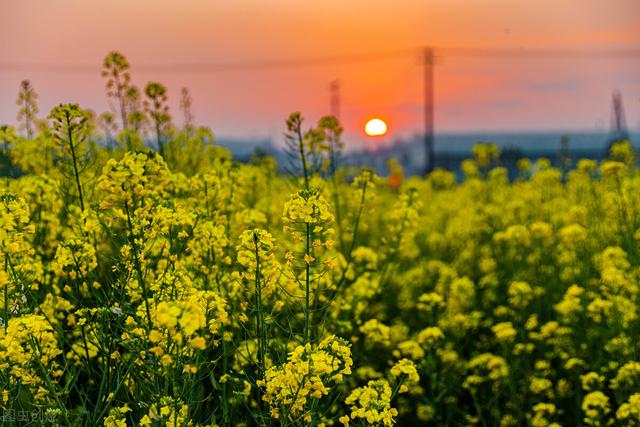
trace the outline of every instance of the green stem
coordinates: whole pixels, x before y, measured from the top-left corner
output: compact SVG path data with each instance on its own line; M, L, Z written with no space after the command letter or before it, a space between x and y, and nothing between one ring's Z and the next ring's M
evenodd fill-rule
M161 156L164 158L165 155L164 150L164 144L161 137L160 122L156 120L156 132L158 149Z
M354 249L356 243L360 220L362 215L365 203L365 197L367 188L368 180L366 180L363 185L359 206L358 212L354 223L354 227L351 244L348 252L347 256L348 264L351 260L351 256Z
M9 319L8 300L8 291L9 283L4 284L4 310L3 321L5 334L6 336L8 324ZM9 254L5 254L5 272L8 272L9 260Z
M305 298L304 321L304 342L305 344L309 342L309 320L310 314L309 310L310 302L310 263L305 259ZM306 222L306 247L305 254L309 256L310 248L310 224Z
M79 200L82 212L84 212L84 204L81 184L80 182L79 173L77 165L77 161L73 141L72 129L70 116L68 112L66 112L67 128L70 149L72 156L73 165L76 184L78 189Z
M256 336L258 343L258 349L259 369L262 373L265 369L265 348L266 346L264 332L264 322L262 310L261 288L260 283L260 262L258 244L259 242L257 234L254 233L254 239L256 263L255 274L256 310Z
M309 191L309 186L308 167L304 150L304 146L303 142L304 140L300 126L297 126L296 131L298 139L298 144L301 160L305 185L305 189Z

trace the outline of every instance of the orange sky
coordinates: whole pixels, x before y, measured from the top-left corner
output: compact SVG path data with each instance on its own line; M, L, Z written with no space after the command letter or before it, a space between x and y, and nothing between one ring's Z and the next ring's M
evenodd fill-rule
M422 82L418 56L413 54L375 61L302 67L205 73L136 69L136 65L265 60L392 50L430 45L493 48L554 49L582 49L639 48L640 44L640 2L636 0L472 0L314 1L256 0L214 1L208 0L105 0L0 0L0 63L22 65L19 71L0 68L0 123L15 122L15 99L20 79L30 78L39 93L42 112L59 102L75 102L99 112L108 109L99 67L106 52L116 49L126 54L133 66L133 81L142 87L148 79L167 83L175 107L181 86L191 88L197 123L210 126L219 135L280 137L287 114L298 109L312 121L329 112L329 81L339 79L342 86L342 117L350 139L363 142L361 126L369 116L379 115L388 119L392 137L421 130ZM618 88L623 92L629 126L640 128L640 59L573 59L551 60L442 57L436 67L436 129L442 131L533 129L605 129L609 126L611 90ZM80 65L73 74L23 68L28 63Z

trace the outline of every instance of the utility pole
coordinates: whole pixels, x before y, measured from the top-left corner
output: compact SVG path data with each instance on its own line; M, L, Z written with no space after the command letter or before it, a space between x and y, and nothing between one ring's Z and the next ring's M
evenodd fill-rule
M423 54L424 80L424 132L425 154L425 168L424 173L427 174L433 171L435 165L434 142L434 109L433 78L434 56L432 48L426 47Z
M622 100L622 94L617 90L613 92L612 99L611 133L611 134L607 148L606 155L608 155L612 145L619 142L630 139L626 123L624 108Z
M335 80L331 82L329 87L330 91L330 112L332 116L339 120L340 118L340 84L338 80Z
M612 132L616 139L623 140L628 138L628 133L625 116L624 108L620 91L616 90L613 94L612 99L612 117L611 124Z

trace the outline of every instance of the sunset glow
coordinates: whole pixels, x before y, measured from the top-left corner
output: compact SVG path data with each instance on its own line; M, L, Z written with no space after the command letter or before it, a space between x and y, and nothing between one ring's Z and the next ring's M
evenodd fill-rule
M97 112L109 111L100 70L102 58L111 50L120 50L132 64L132 83L142 87L148 80L160 81L167 86L171 111L178 111L180 89L187 86L193 94L193 110L197 123L208 126L219 136L268 138L281 143L281 123L290 111L301 110L314 119L330 113L329 82L340 80L340 121L345 130L345 138L351 145L368 143L362 125L368 111L384 111L386 119L392 121L394 138L423 131L423 71L420 58L421 46L524 50L533 49L624 49L640 45L640 7L636 0L617 0L615 7L606 2L575 0L528 2L441 0L404 0L399 3L331 0L296 4L283 0L234 2L123 0L108 1L109 7L96 7L97 2L15 2L0 0L0 31L5 67L0 70L0 92L7 95L0 102L0 122L15 121L15 96L21 79L30 79L38 92L42 112L61 102L74 101ZM568 129L607 130L610 120L610 97L613 89L623 92L628 123L637 128L640 110L637 60L505 58L488 55L466 56L442 53L434 65L434 116L436 132L525 129ZM283 66L256 66L256 64L284 60ZM243 66L205 67L209 64L239 64ZM57 28L44 37L40 28ZM318 57L327 61L306 61Z
M366 134L370 136L382 136L386 134L388 129L387 124L381 119L377 118L373 118L366 122L364 130Z

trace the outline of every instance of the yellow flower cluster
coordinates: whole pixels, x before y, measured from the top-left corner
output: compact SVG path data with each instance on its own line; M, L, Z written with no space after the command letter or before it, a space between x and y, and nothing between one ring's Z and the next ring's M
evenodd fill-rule
M266 371L263 379L258 381L258 386L265 388L264 401L269 403L271 416L276 419L295 420L303 419L309 423L308 405L322 398L330 392L332 384L340 384L343 380L345 375L351 375L352 360L350 346L347 341L335 336L328 336L314 348L310 344L296 347L289 355L286 363L280 366L274 366Z
M640 393L635 393L629 397L628 401L622 404L619 408L616 413L616 417L618 421L621 425L631 426L640 423Z
M47 382L54 378L58 378L64 373L57 358L62 352L52 325L48 323L44 317L39 315L26 315L9 319L5 327L0 328L0 369L9 375L9 381L1 387L24 387L33 397L37 401L42 400L54 391L47 388Z
M583 420L586 425L598 426L607 425L605 418L610 411L609 403L609 399L602 391L595 391L585 395L582 405L582 409L586 415Z
M98 182L98 189L104 192L105 196L101 203L103 207L114 205L118 206L123 203L128 203L135 206L140 201L156 192L162 192L165 184L169 177L169 171L164 161L159 155L150 153L135 153L127 152L121 160L109 159L104 166Z
M507 377L509 373L509 369L507 364L503 358L490 353L484 353L473 358L468 364L468 369L474 373L466 377L464 384L465 388L473 389L483 383L491 381L493 390L497 391L501 381Z
M365 336L367 341L373 344L390 345L390 327L383 324L376 319L370 319L360 326L359 331Z
M192 423L188 422L188 406L184 404L179 400L171 397L164 396L159 399L159 402L151 405L149 409L148 414L143 416L139 421L139 425L144 426L163 425L167 427L182 425L191 425Z
M246 269L242 274L243 280L250 280L255 279L257 272L260 282L260 286L267 287L271 286L277 281L280 269L273 253L275 248L275 241L272 235L265 230L259 229L247 230L241 234L237 248L237 259L239 264Z
M414 362L408 359L404 358L395 363L390 370L390 374L401 384L399 390L400 393L404 393L409 390L408 385L417 385L420 379L420 377L415 366Z
M24 199L19 197L12 193L5 193L0 196L1 207L0 218L0 240L3 253L3 262L5 257L29 251L28 235L34 232L34 226L30 223L30 209Z
M67 277L73 280L80 279L86 282L88 274L94 270L97 266L96 252L94 247L89 243L79 240L74 240L59 244L57 248L53 265L53 271L58 277L65 278Z
M324 224L333 222L334 218L330 206L317 189L311 190L301 190L293 195L288 202L284 204L283 220L285 225L305 223L320 227ZM317 233L324 231L320 229L315 232Z
M280 175L273 159L257 156L246 164L234 162L205 129L163 129L163 158L143 147L144 138L136 132L142 111L131 111L135 124L118 135L98 136L88 115L76 106L60 106L51 117L53 124L29 140L9 127L0 127L11 166L22 174L0 180L0 376L0 409L23 408L57 416L56 424L138 425L393 425L482 425L487 426L640 425L640 348L637 337L640 326L640 175L633 147L626 142L615 143L607 161L580 160L575 167L554 168L548 159L518 161L519 169L507 174L496 146L480 145L462 166L465 178L440 169L425 177L406 177L398 162L390 162L390 177L377 178L371 171L339 167L340 129L334 119L321 119L317 127L304 131L297 113L290 118L287 140L299 148L296 179ZM127 76L126 61L115 52L108 63L111 90L121 87L133 109L140 95ZM95 142L110 139L109 148Z
M350 421L364 421L369 425L377 425L392 426L394 423L394 418L399 414L396 408L391 407L392 392L391 387L387 381L383 379L369 381L366 386L354 389L345 400L345 404L350 405L351 414L342 416L339 420L344 426L348 426Z

